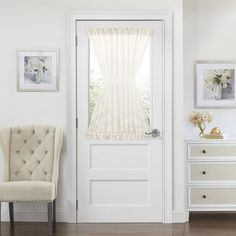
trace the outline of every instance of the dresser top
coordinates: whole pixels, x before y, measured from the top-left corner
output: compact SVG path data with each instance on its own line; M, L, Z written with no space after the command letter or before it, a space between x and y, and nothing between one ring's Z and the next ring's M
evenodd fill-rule
M236 137L229 137L222 139L209 139L197 137L188 137L190 138L185 138L184 142L185 141L187 143L236 143Z

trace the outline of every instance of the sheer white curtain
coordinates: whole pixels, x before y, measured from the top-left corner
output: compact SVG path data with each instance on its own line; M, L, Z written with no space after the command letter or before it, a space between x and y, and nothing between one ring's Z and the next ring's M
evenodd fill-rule
M152 31L150 28L92 28L88 29L90 44L94 51L102 73L104 78L104 89L101 94L99 94L98 99L91 117L88 132L88 137L99 139L134 139L146 137L145 132L149 131L150 129L147 115L144 110L139 92L137 89L135 82L135 77L141 63L148 43L151 37Z

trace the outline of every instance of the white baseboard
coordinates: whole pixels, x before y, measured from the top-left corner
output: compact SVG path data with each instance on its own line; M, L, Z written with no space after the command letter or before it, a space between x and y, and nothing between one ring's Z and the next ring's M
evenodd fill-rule
M15 221L35 222L47 222L48 218L47 217L47 211L44 210L46 209L28 209L24 210L20 209L22 210L16 210L14 211L14 215ZM59 222L67 222L67 211L66 209L64 210L57 209L56 215L56 221ZM7 210L3 210L2 213L2 221L9 221L9 213Z
M16 209L14 212L15 221L36 222L47 222L47 211L44 209L32 209L26 208L28 209ZM172 217L173 223L185 223L187 220L187 213L184 211L173 211L172 213ZM68 218L67 209L57 209L57 222L68 222ZM4 209L2 211L2 221L9 221L9 214L8 210Z
M184 211L180 211L174 210L172 213L172 217L173 223L185 223L186 221L187 213Z
M68 213L67 222L70 223L77 223L77 215L76 204L73 203L75 202L73 202L69 200L68 199L67 205L68 209Z

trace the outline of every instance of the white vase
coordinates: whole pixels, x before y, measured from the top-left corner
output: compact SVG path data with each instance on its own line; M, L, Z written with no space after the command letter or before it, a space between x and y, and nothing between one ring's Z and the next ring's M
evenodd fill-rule
M44 73L42 72L38 72L36 75L36 83L40 84L42 81L44 77Z
M214 92L216 101L217 100L221 100L222 98L222 85L220 84L216 84L215 87Z

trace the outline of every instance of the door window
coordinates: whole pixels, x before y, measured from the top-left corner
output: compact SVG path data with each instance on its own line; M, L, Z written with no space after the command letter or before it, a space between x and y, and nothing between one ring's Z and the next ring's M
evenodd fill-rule
M88 136L97 139L131 139L146 138L145 132L150 130L151 85L151 43L152 29L149 27L98 27L98 28L88 28L89 46L89 68L90 72L89 87L89 119Z

